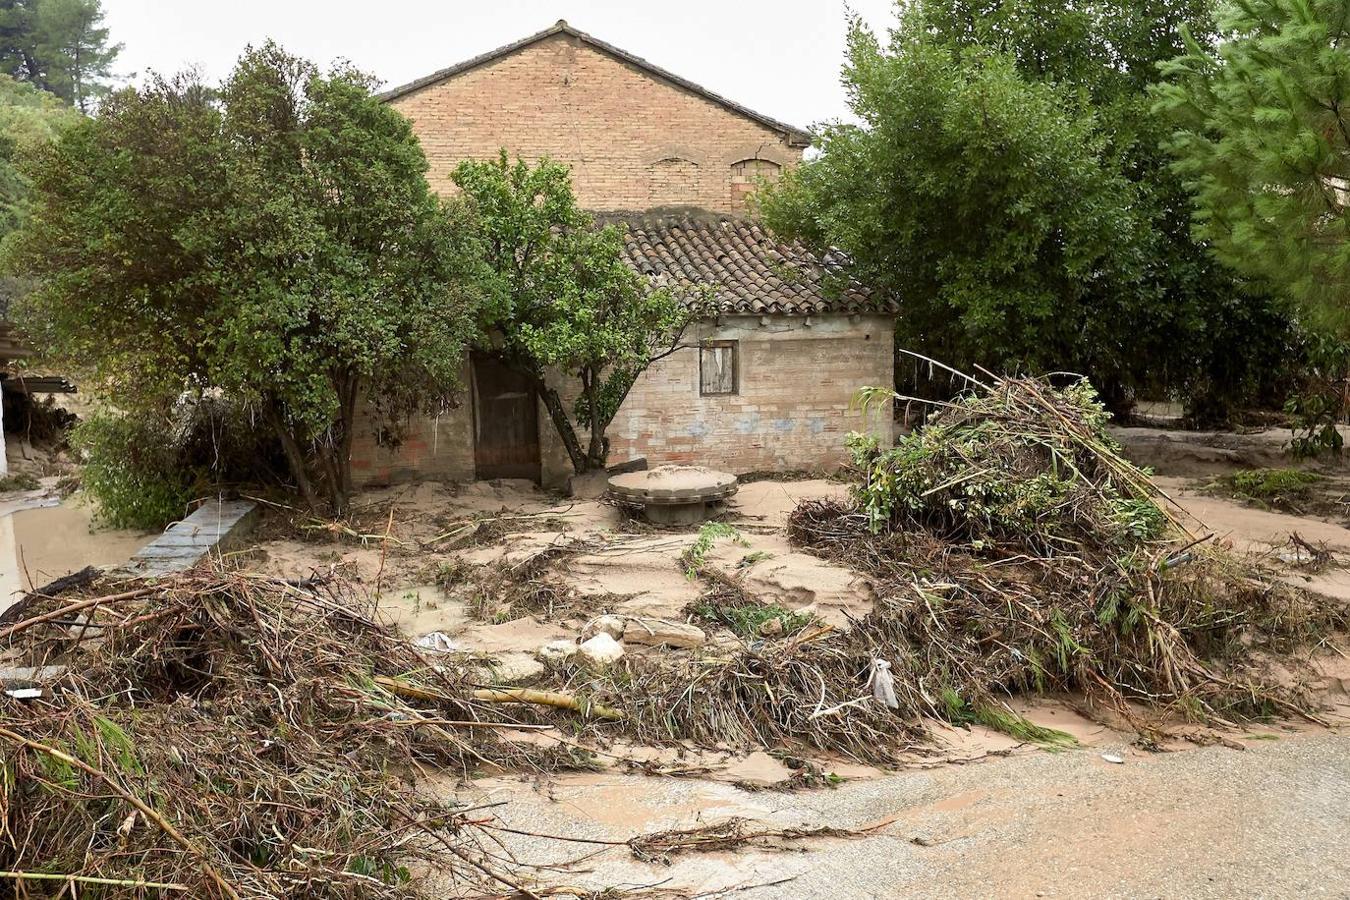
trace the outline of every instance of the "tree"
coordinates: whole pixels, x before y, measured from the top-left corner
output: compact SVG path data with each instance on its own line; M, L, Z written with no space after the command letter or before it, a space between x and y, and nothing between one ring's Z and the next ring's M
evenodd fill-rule
M27 166L34 188L35 210L11 252L12 263L41 282L26 304L26 323L57 356L93 367L91 382L105 385L119 408L165 410L185 391L218 392L252 410L280 441L298 490L316 508L323 490L332 508L341 512L351 491L350 455L361 396L374 402L381 424L395 430L410 412L450 400L476 313L484 266L464 205L444 205L431 194L424 177L427 164L407 120L372 95L373 80L345 66L324 74L271 43L246 52L219 93L187 75L112 94L95 117L73 128Z
M1167 83L1158 89L1158 108L1171 116L1177 128L1169 147L1175 155L1175 170L1195 193L1195 229L1224 262L1294 299L1313 320L1346 335L1350 321L1350 104L1350 52L1345 44L1350 28L1350 3L1345 0L1245 0L1222 7L1220 22L1221 43L1191 38L1184 53L1166 67Z
M464 161L452 177L472 203L484 233L486 261L498 278L498 289L484 321L491 348L505 364L528 377L539 394L578 474L604 468L609 448L604 433L638 376L654 361L674 351L693 313L665 288L654 288L623 262L621 233L613 226L597 227L592 218L577 207L567 166L545 159L533 167L521 160L511 165L504 150L496 161ZM550 375L553 370L577 380L577 399L570 413ZM583 448L579 430L589 433Z
M0 243L26 220L29 201L29 182L19 169L18 158L54 140L66 128L78 121L79 115L52 95L5 75L0 75ZM20 279L0 275L0 320L7 316L10 303L24 287Z
M107 94L111 68L122 48L122 44L109 44L109 31L103 24L104 14L100 0L0 0L0 64L9 75L54 93L83 112L90 112L93 101Z
M905 311L898 321L900 341L957 365L1039 369L1083 366L1092 371L1116 371L1129 364L1128 317L1140 264L1129 184L1104 159L1104 144L1092 115L1080 111L1069 94L1052 83L1024 79L1012 58L996 51L952 49L935 39L918 13L909 12L885 48L860 24L851 30L845 75L852 108L863 125L834 124L820 133L821 156L791 171L763 200L764 215L773 230L847 252L860 279L896 297Z
M1088 374L1115 412L1127 411L1137 391L1182 390L1195 418L1225 419L1233 406L1269 389L1294 332L1282 308L1217 261L1190 230L1190 197L1161 146L1171 128L1153 109L1147 86L1157 78L1157 64L1179 52L1182 26L1207 34L1213 30L1208 0L924 0L910 5L887 48L856 27L845 75L863 129L826 129L823 157L783 183L783 193L810 178L841 233L824 232L811 222L820 209L803 195L790 204L782 193L766 204L771 223L782 230L838 244L853 253L865 277L883 282L909 269L898 338L927 353L993 367L1073 368ZM1095 262L1071 271L1052 253L1029 257L984 229L980 216L998 228L1020 228L1023 239L1039 232L1047 250L1059 247L1061 228L1070 238L1086 234L1065 217L1076 208L1109 216L1114 234ZM1006 268L1039 280L1058 279L1052 302L1005 290ZM852 205L878 204L861 218L894 226L864 242L847 242ZM830 163L847 143L867 144L867 174L851 176L852 161ZM1064 123L1073 123L1072 155L1055 162L1038 158L1040 135L1063 154ZM954 284L948 272L955 259L984 261L985 268ZM968 85L934 100L933 86L902 82L919 76ZM993 101L1003 105L992 114L963 115L961 103L985 109ZM1084 193L1075 199L1054 197L1057 182ZM972 305L977 286L1003 300ZM968 211L969 219L942 223L949 207ZM1011 98L1040 97L1034 116L1014 112L1033 108ZM913 101L921 97L940 114L920 113ZM897 234L908 252L890 252ZM992 151L983 140L995 128ZM993 93L995 71L1004 90Z
M1185 50L1183 32L1209 42L1216 34L1212 0L1085 0L1068 5L1059 0L924 0L922 7L928 29L942 44L962 49L989 48L1012 55L1022 76L1068 87L1070 100L1094 117L1105 142L1106 158L1134 188L1133 219L1141 233L1130 238L1141 250L1141 278L1136 287L1138 316L1131 330L1132 355L1138 362L1122 375L1127 383L1150 389L1181 389L1193 420L1226 420L1234 403L1256 399L1271 390L1288 365L1285 353L1296 339L1293 324L1283 305L1215 258L1205 241L1191 232L1192 201L1165 148L1173 126L1154 106L1149 87L1159 80L1159 66ZM1092 372L1101 387L1111 390L1103 372Z

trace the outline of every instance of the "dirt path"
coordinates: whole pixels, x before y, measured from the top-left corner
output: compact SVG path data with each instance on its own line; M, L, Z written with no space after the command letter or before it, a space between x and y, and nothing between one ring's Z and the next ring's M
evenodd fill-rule
M858 827L894 820L870 837L809 841L805 852L751 850L675 857L670 867L639 863L620 847L588 860L564 880L571 885L658 885L695 894L764 885L730 895L760 898L1043 897L1350 897L1350 857L1343 851L1350 822L1350 735L1324 732L1253 741L1245 752L1216 747L1177 753L1129 756L1123 766L1106 763L1096 748L1051 754L1038 752L980 764L898 774L805 793L751 792L703 781L616 775L562 777L544 791L504 780L480 781L475 791L482 800L511 800L499 810L504 822L532 831L621 841L639 832L704 824L730 816L747 816L772 827L828 825ZM509 836L508 845L527 862L542 864L581 858L593 848L540 839Z

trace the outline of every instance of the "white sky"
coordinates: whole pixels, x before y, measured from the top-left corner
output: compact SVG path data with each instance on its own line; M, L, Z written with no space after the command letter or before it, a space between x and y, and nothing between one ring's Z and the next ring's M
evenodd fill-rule
M846 0L548 0L219 0L102 0L112 40L126 44L116 70L125 75L153 70L170 73L195 65L213 82L226 74L245 45L272 37L292 52L322 63L345 57L393 87L552 26L560 17L579 29L764 114L801 127L846 115L847 107L839 79L845 38ZM880 32L895 24L894 0L849 0L849 6Z

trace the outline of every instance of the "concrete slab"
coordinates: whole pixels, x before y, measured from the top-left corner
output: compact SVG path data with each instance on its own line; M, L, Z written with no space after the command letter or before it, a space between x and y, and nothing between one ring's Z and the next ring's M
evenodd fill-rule
M250 501L229 501L220 500L207 503L185 519L169 527L164 533L134 555L124 570L130 574L151 577L169 574L191 568L212 552L222 552L232 548L253 528L258 516L257 505Z

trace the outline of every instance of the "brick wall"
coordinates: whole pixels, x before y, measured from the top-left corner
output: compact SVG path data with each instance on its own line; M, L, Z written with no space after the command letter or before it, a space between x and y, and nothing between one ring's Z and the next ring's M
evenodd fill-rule
M707 340L738 342L739 390L735 395L701 396L697 348L690 346L656 363L640 377L607 432L611 442L610 464L645 456L651 464L698 463L738 474L775 470L831 471L845 461L844 437L851 431L868 431L888 444L892 438L889 403L864 413L850 406L859 388L893 383L893 323L889 317L832 315L804 319L799 317L725 317L720 324L704 322L689 334L689 343ZM358 436L353 458L353 475L360 484L416 479L471 480L474 475L472 416L467 395L463 406L436 419L417 419L408 438L397 450L377 446L368 421ZM543 484L563 486L571 472L570 461L541 403L538 410ZM575 379L555 380L569 407L575 396Z
M700 396L699 351L692 347L660 361L641 376L609 430L612 464L643 455L653 462L693 462L736 473L789 469L829 471L845 461L844 437L851 431L869 431L888 443L891 439L890 404L865 413L849 405L860 387L893 384L893 323L887 316L841 316L799 317L726 317L720 326L708 322L699 329L698 340L737 341L739 391L733 395Z
M450 172L464 158L493 159L504 146L510 155L533 161L545 155L570 165L579 202L585 208L599 210L640 210L662 205L692 205L715 211L733 211L744 207L745 177L732 175L734 164L761 158L784 168L801 160L801 148L790 147L782 134L700 95L674 85L565 34L558 34L491 62L392 100L391 105L410 118L430 163L429 181L436 191L453 192Z
M474 477L473 417L466 361L461 380L463 386L458 405L439 414L415 417L402 432L400 441L395 447L380 439L378 427L368 407L362 406L353 445L351 461L353 479L358 485L381 484L420 479L447 481L471 481Z

